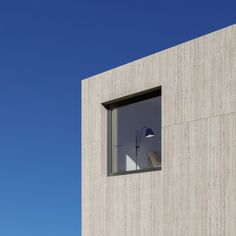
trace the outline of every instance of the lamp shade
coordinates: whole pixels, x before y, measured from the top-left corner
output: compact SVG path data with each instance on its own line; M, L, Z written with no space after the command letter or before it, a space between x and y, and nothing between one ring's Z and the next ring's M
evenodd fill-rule
M152 129L151 128L147 128L145 134L146 139L147 138L154 137L155 135Z

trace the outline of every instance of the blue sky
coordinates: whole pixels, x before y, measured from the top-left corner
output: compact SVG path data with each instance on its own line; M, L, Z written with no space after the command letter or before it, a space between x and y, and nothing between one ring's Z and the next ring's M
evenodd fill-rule
M112 1L66 1L56 0L24 1L1 0L0 5L0 236L79 236L81 232L81 177L80 116L80 81L87 77L197 37L232 24L236 23L236 2L231 0L213 1L202 0L194 1L171 1L167 0L159 1L132 1L128 0Z

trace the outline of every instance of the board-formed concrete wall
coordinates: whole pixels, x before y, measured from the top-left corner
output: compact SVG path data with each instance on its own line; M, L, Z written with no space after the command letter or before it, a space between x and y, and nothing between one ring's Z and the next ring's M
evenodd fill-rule
M236 24L223 29L141 59L82 81L82 230L83 236L212 236L236 236L236 231ZM107 112L101 103L158 86L162 86L162 170L135 174L107 177Z

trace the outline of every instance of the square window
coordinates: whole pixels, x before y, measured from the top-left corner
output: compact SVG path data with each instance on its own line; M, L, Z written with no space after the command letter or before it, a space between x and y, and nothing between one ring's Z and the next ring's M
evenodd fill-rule
M103 104L108 110L108 175L116 175L133 173L146 171L161 170L161 89L157 88L138 94L137 94Z

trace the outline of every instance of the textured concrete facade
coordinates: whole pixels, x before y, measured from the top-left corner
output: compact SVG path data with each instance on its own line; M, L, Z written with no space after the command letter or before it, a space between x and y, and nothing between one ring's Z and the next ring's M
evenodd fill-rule
M236 230L236 24L188 42L141 59L82 81L82 230L83 236L212 236L236 236ZM135 174L107 177L107 112L101 103L152 88L162 85L162 170Z

